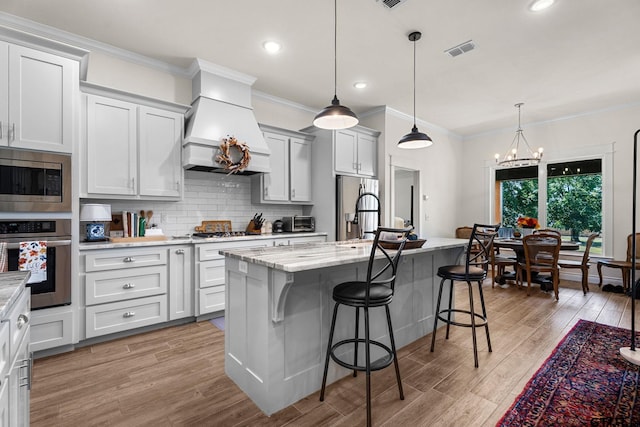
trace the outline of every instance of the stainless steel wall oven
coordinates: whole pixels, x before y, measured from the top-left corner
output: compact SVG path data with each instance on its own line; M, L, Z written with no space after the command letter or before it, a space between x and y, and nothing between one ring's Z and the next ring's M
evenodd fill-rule
M70 155L12 149L0 148L0 211L15 212L71 212L71 159Z
M9 271L18 271L20 259L20 242L46 242L46 276L27 284L31 289L31 309L38 309L71 304L71 219L55 219L53 220L0 220L0 241L7 242Z

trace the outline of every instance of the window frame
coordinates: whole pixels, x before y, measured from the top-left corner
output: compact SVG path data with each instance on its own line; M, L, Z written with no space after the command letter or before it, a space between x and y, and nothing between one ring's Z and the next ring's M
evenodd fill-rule
M547 164L595 159L600 159L602 167L602 228L601 232L602 238L602 257L610 257L613 249L613 143L580 148L580 155L576 155L574 150L558 150L550 153L545 150L544 157L538 165L538 219L542 228L546 227L547 221ZM489 166L489 218L496 218L498 214L496 211L497 199L500 195L496 193L496 170L501 168L494 163Z

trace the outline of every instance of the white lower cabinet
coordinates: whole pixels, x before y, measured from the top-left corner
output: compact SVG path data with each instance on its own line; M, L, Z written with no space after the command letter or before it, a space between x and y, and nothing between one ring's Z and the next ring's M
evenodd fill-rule
M169 264L169 320L173 320L181 318L190 317L194 315L194 296L193 273L193 245L182 245L170 247Z
M168 282L168 247L161 247L145 248L107 249L87 252L83 257L84 277L83 286L85 311L85 339L169 321L167 296Z
M74 315L73 310L65 306L46 309L37 310L31 313L31 338L30 345L32 353L40 351L73 344L73 329Z

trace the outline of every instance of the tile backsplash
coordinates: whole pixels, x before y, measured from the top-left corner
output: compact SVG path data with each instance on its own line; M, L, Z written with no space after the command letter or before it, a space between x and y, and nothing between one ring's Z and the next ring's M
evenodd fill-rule
M255 213L263 213L264 218L269 221L274 221L288 215L299 215L303 213L301 205L284 205L254 204L251 200L251 176L237 176L203 172L185 171L184 199L178 202L140 201L120 201L106 200L99 203L111 204L112 213L117 213L123 211L139 212L140 210L153 211L152 224L157 224L167 236L182 235L194 232L194 227L201 224L202 220L230 220L234 230L243 231ZM86 203L99 202L93 200Z

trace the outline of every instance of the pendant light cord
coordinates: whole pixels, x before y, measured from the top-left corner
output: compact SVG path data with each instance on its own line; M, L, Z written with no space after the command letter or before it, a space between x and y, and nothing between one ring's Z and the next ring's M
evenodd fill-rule
M337 0L334 0L334 97L337 97Z
M414 125L414 129L416 126L416 40L414 40L413 43L413 111Z

